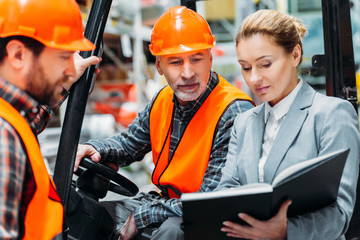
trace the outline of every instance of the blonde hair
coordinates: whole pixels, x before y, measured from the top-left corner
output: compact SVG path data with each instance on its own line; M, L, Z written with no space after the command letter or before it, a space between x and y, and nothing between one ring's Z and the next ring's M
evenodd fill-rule
M300 20L292 16L273 10L258 10L245 18L238 30L235 38L237 46L241 39L247 38L253 35L258 34L262 34L267 36L280 46L284 48L287 53L291 53L296 45L299 44L301 48L301 56L303 53L302 44L302 40L305 35L307 30Z

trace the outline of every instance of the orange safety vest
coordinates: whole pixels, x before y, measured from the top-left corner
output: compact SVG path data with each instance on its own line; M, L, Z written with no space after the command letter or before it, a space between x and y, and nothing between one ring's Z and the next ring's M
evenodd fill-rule
M24 224L25 228L25 231L23 239L28 240L50 240L62 233L63 219L63 207L60 199L56 192L55 185L48 173L41 153L39 145L30 127L25 119L20 115L18 111L2 98L0 98L0 116L12 125L16 130L24 143L34 176L36 185L36 190L30 202L26 211Z
M239 99L249 101L254 104L250 97L218 75L219 77L219 82L193 117L186 128L180 141L173 155L172 159L169 159L169 152L174 103L172 102L173 92L171 88L167 86L161 90L153 104L150 113L150 134L153 159L155 166L152 176L152 180L154 184L167 189L170 197L173 198L179 197L182 193L194 192L199 190L206 170L208 165L211 149L217 130L218 123L222 115L230 104Z

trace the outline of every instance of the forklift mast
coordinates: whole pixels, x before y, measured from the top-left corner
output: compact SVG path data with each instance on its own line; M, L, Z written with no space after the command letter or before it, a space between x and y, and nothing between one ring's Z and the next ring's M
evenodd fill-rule
M324 42L325 58L323 55L319 58L315 57L312 59L314 64L325 68L326 80L326 95L339 97L348 100L358 111L357 100L357 93L355 71L355 65L353 47L349 0L322 0L323 29L324 31Z
M53 179L60 197L64 206L64 213L66 213L69 197L77 148L79 141L85 110L89 92L94 83L94 76L95 66L90 66L81 77L71 88L61 133L58 151L55 166ZM94 51L81 52L80 55L84 58L90 57L92 55L99 56L101 48L103 34L112 2L112 0L93 0L92 5L86 25L84 34L86 38L93 42L96 47ZM63 226L64 232L64 239L67 239L67 233L66 218L64 215L64 222Z
M349 0L322 0L322 6L324 37L324 43L325 55L315 55L312 60L312 67L325 70L326 80L326 91L327 95L339 97L348 100L354 107L358 111L355 74L355 66L350 16L350 5ZM62 129L56 162L54 172L54 179L59 195L62 200L65 214L67 208L76 153L89 92L94 83L94 76L95 66L91 66L86 70L82 76L71 88ZM96 49L91 52L81 52L80 55L85 58L94 55L99 56L101 48L104 30L112 2L112 0L93 0L92 5L85 29L85 36L96 45ZM360 224L359 197L357 192L357 200L353 217L347 234L347 238L360 236L360 231L357 226ZM181 0L181 5L185 6L196 11L196 0ZM64 239L67 239L66 228L67 230L66 221L64 216Z
M185 6L190 9L194 11L196 11L196 2L200 0L181 0L181 5L184 6Z
M321 69L325 69L326 83L326 95L333 96L348 100L354 107L357 113L358 110L355 65L352 36L350 9L350 4L349 0L322 0L323 29L324 31L324 45L325 55L315 55L312 60L313 67L318 67ZM349 227L346 233L346 239L359 239L360 235L360 231L359 227L360 221L359 177L358 179L355 208L353 214Z

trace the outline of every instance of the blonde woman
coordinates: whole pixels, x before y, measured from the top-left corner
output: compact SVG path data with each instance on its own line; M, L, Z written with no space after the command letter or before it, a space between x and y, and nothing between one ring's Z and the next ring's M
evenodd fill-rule
M235 120L230 142L226 165L223 169L222 176L218 189L259 182L271 183L276 175L293 164L341 149L349 148L350 152L344 170L340 185L337 201L329 206L313 212L292 218L287 218L287 209L292 200L285 201L275 216L267 221L260 221L244 213L239 213L239 218L247 222L248 226L225 221L221 230L229 236L237 238L258 239L343 239L351 218L355 201L356 186L359 166L359 154L360 144L356 111L349 102L338 98L328 97L317 92L297 76L297 69L302 59L302 39L306 32L306 28L294 17L272 10L260 10L248 16L243 22L238 31L236 38L236 46L238 61L242 68L243 77L254 94L265 103L240 115Z

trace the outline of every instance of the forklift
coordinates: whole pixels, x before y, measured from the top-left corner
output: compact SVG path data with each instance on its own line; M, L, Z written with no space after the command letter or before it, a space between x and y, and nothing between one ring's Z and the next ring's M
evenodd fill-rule
M95 65L87 69L79 80L72 86L63 123L53 177L60 197L64 206L64 216L63 233L64 239L75 240L115 240L119 238L119 233L114 232L114 222L103 206L99 203L99 199L104 198L108 190L124 196L131 197L136 195L139 189L133 182L108 167L85 158L81 161L80 168L76 173L78 177L76 181L73 180L74 163L88 96L94 85L94 77ZM322 0L322 10L325 54L314 55L312 59L312 68L324 74L326 78L326 94L330 96L336 96L347 100L358 110L355 74L355 67L350 16L350 0ZM80 52L81 57L86 58L92 55L101 56L102 52L102 39L112 0L94 0L89 15L85 30L85 36L96 45L96 49L91 52ZM346 235L347 239L360 239L360 214L359 191L358 189L355 210ZM181 5L196 11L196 0L181 0ZM151 233L144 232L140 239L150 239Z

